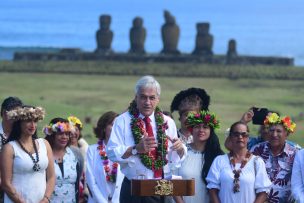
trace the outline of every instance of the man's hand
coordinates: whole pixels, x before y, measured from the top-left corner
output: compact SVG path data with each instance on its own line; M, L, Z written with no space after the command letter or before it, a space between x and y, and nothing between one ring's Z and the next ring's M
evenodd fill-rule
M146 153L152 151L153 149L157 147L157 145L156 141L154 137L149 137L146 135L144 135L140 142L136 145L136 149L138 153Z
M182 141L178 138L174 138L172 141L173 146L172 144L171 149L177 151L178 154L181 158L184 154L184 149Z

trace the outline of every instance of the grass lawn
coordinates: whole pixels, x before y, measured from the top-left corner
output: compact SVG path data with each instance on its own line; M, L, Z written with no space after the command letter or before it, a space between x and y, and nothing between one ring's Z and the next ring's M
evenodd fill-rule
M101 114L107 111L112 110L120 113L126 110L129 103L134 97L134 85L140 76L118 76L96 75L38 73L6 73L2 72L0 75L0 100L12 95L20 97L27 104L39 105L45 107L47 112L47 116L45 120L40 123L39 128L46 124L54 117L66 117L69 115L74 115L79 117L83 122L85 117L91 118L91 123L85 124L83 133L86 139L91 143L96 142L92 132L92 128ZM304 85L302 80L288 80L244 79L232 80L221 78L210 78L172 77L156 77L162 86L162 90L160 106L165 110L169 110L171 102L176 93L183 89L191 87L198 87L203 88L208 92L211 97L211 101L210 110L217 114L222 124L218 135L223 143L224 132L232 123L239 119L244 112L251 106L264 107L278 111L283 115L290 115L296 118L297 128L296 133L291 135L289 139L297 142L304 147L304 141L302 138L304 130L304 124L303 117L299 113L304 111ZM257 132L257 126L249 125L253 134ZM178 116L175 112L174 117L178 127L179 125ZM39 133L41 137L43 133Z

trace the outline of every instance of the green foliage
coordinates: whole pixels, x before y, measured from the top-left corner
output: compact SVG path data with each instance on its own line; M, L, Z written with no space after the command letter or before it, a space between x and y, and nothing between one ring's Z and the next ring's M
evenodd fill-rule
M144 63L140 62L136 63L116 62L110 61L26 61L0 61L0 72L18 72L63 73L85 74L128 75L144 75L149 74L157 76L164 76L173 77L177 76L188 77L203 77L226 78L233 80L248 78L261 79L279 79L288 80L293 79L300 80L304 80L304 68L279 66L256 66L216 65L193 63Z

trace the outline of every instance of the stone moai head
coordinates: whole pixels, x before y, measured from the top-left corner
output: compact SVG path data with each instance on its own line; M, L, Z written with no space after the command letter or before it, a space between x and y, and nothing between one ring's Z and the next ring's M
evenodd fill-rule
M209 23L197 23L196 27L197 29L198 34L203 35L204 35L209 33L210 25Z
M137 18L134 18L133 23L133 27L138 28L142 27L143 23L143 19L139 17L135 17Z
M165 10L164 13L165 23L168 24L175 24L175 17L171 15L171 13L169 11Z
M109 15L101 15L99 19L99 25L101 30L109 30L111 22L111 16Z
M237 47L236 43L236 40L232 39L230 41L229 39L228 48L230 50L236 50L236 45Z

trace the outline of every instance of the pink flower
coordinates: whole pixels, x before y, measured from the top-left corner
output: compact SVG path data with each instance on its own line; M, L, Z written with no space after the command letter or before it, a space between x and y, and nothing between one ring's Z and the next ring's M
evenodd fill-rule
M209 122L211 118L210 114L207 114L204 118L204 122L206 123L210 123Z

